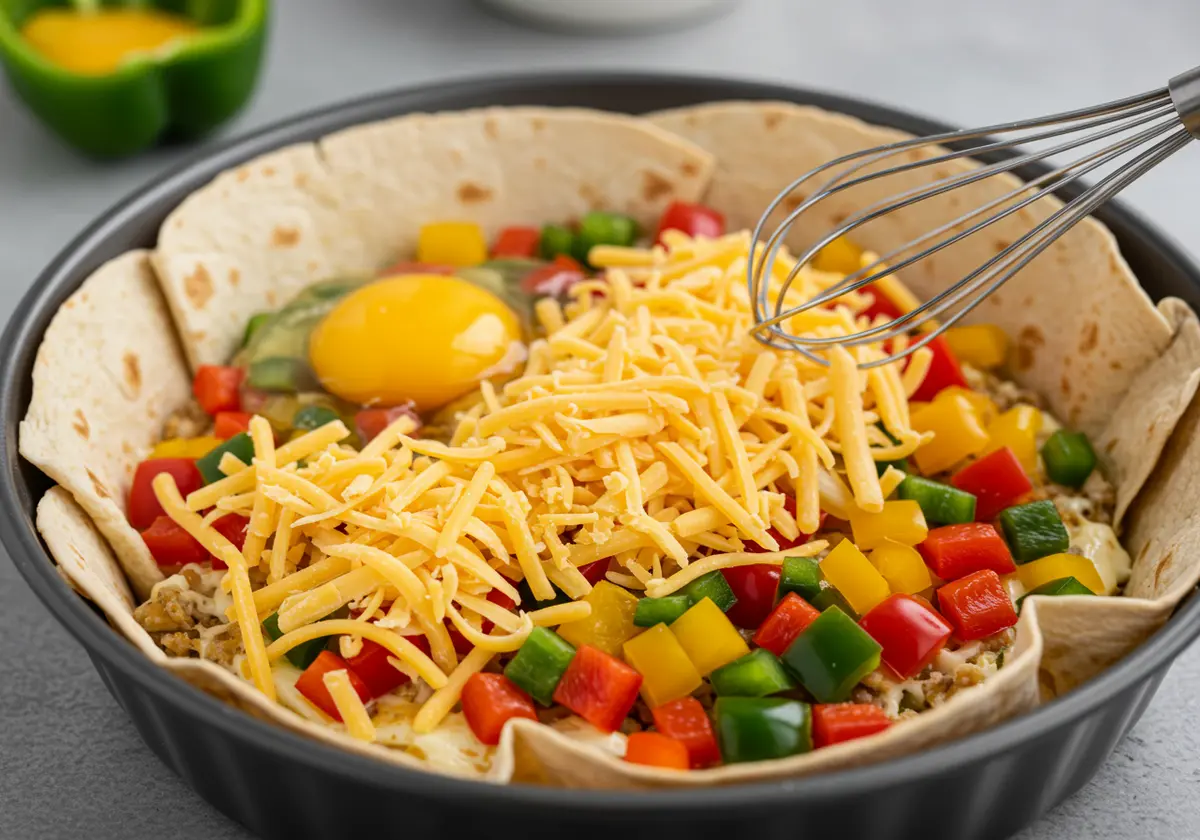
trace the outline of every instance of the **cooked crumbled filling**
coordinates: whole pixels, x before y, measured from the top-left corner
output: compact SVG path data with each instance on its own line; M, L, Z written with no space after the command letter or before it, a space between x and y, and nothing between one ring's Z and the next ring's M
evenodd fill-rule
M189 565L154 586L149 599L134 610L134 618L163 650L172 656L205 658L225 666L230 665L241 648L241 635L236 623L226 622L224 612L229 600L220 590L219 583L224 572L197 565Z
M170 415L164 423L162 436L164 440L176 438L193 438L205 435L212 426L212 420L203 410L195 400L189 400L185 405Z
M1046 404L1039 394L988 372L978 370L964 363L962 370L970 388L986 395L996 404L1001 412L1021 403L1044 409Z

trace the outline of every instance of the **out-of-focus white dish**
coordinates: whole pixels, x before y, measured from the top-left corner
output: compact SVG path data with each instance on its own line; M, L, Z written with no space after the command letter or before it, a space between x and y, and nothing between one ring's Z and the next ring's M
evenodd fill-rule
M688 25L708 18L732 8L739 0L480 0L484 5L504 14L538 25L584 32L626 32L650 28L657 29Z

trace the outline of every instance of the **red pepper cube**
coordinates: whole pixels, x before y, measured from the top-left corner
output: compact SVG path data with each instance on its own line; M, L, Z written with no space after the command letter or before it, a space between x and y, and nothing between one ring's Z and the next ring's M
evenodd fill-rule
M667 230L678 230L692 237L715 238L724 235L726 228L726 220L720 212L701 204L673 201L666 209L661 217L655 238L655 242L661 242L662 234Z
M943 389L953 386L969 388L968 384L957 360L943 336L939 336L924 346L932 351L931 363L925 377L921 384L910 398L912 402L929 402Z
M789 592L778 604L752 638L753 643L770 651L780 657L800 633L812 623L821 614L818 610L794 592Z
M402 416L407 416L414 420L417 428L410 434L414 434L421 429L421 419L412 407L407 405L387 408L378 408L364 409L357 412L355 416L356 431L364 444L370 441L390 425Z
M143 461L137 466L132 481L128 505L128 519L133 528L140 531L149 528L157 518L166 514L153 492L152 483L155 476L163 472L171 474L181 495L185 498L192 492L204 486L204 480L192 459L176 458L163 458Z
M593 587L606 578L606 574L609 569L610 563L609 559L605 559L582 566L578 567L579 571L583 576Z
M771 612L775 602L781 571L780 565L762 564L726 568L720 571L738 600L726 611L726 615L735 626L746 629L756 628L763 623Z
M941 613L951 623L958 638L964 641L969 641L988 637L1017 623L1017 613L1005 587L995 571L984 569L940 587L937 591L937 599Z
M695 697L681 697L677 700L657 706L649 712L654 718L654 726L663 734L680 742L687 748L689 765L694 769L721 764L721 748L717 743L717 737L707 713Z
M595 647L584 645L579 647L553 694L554 701L566 707L591 723L600 731L611 732L619 728L633 706L642 683L642 676L630 666Z
M455 650L460 656L464 656L476 647L460 633L448 617L444 622ZM496 604L507 610L512 611L516 603L506 594L496 589L491 589L485 599ZM490 633L494 626L492 621L486 618L481 621L480 630L485 635ZM424 637L419 637L421 641L425 641Z
M900 307L893 302L875 283L858 290L860 294L870 297L872 302L858 314L866 317L872 321L879 316L883 316L890 321L900 317L904 314Z
M357 675L367 687L371 698L378 698L411 681L409 676L393 666L389 660L393 655L388 649L368 639L363 639L359 654L345 659L351 670ZM423 636L409 637L415 646L428 655L429 647L427 639Z
M204 411L210 415L228 411L241 411L239 390L245 371L239 367L212 365L200 365L193 382L193 394Z
M335 720L341 722L342 718L333 699L325 685L323 677L327 673L339 670L346 670L352 686L364 704L371 699L369 690L365 684L339 655L327 650L321 652L296 681L295 687L308 701Z
M537 715L532 699L501 673L477 673L470 676L464 685L461 697L462 708L465 719L478 740L484 745L493 746L498 744L505 724L511 719L522 718L537 721Z
M239 551L243 550L250 519L238 514L231 514L224 516L214 522L213 527L236 547ZM228 568L225 562L217 557L210 555L212 568L220 570Z
M886 666L901 680L909 679L924 670L942 648L954 630L944 618L921 602L907 594L894 594L869 611L859 622L860 626L882 646L881 658Z
M931 530L925 540L917 546L928 567L942 580L954 580L982 569L989 569L999 574L1007 574L1015 571L1016 567L1007 544L991 524L975 522L950 525Z
M814 747L819 748L875 734L886 729L891 725L891 721L882 709L870 704L842 703L838 704L815 704L812 709L812 731Z
M218 438L226 440L241 433L249 431L249 425L252 415L248 413L239 411L223 411L217 413L214 418L214 426L213 435Z
M492 258L532 258L536 256L541 236L540 229L532 227L515 226L503 229L499 234L492 249Z
M578 267L564 265L556 260L555 263L537 268L525 275L519 284L523 291L536 296L564 297L572 287L586 279L584 272Z
M637 764L679 770L689 770L689 754L685 745L663 734L655 732L636 732L627 737L625 761Z
M141 535L144 542L158 565L170 567L203 562L210 557L208 551L186 531L166 515L157 518Z
M1032 483L1019 460L1010 447L1004 447L975 461L957 472L949 479L952 486L976 496L976 521L991 521L1004 509L1014 504L1033 489Z

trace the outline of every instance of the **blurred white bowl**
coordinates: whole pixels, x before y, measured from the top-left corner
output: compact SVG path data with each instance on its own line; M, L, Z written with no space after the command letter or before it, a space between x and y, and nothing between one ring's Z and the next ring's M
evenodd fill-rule
M734 6L740 0L478 0L483 4L499 12L536 25L583 32L626 32L688 25L711 17Z

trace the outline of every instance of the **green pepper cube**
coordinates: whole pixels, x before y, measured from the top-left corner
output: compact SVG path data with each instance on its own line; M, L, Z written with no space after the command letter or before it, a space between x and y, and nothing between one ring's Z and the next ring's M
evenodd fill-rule
M1052 580L1039 586L1017 599L1016 607L1019 612L1025 599L1033 595L1061 596L1072 595L1095 595L1090 589L1073 576Z
M1054 554L1066 552L1070 543L1069 535L1052 500L1042 500L1006 508L999 516L1002 531L1016 563L1023 564Z
M651 627L660 623L669 625L683 615L693 605L686 595L672 595L660 598L643 598L638 601L633 620L634 625L640 627Z
M319 655L327 646L330 637L326 636L304 642L290 649L284 656L296 667L302 670L306 669ZM278 626L278 611L270 615L261 622L268 638L272 641L276 640L283 635Z
M773 653L765 649L760 648L712 672L710 679L717 696L763 697L796 688L796 684Z
M876 461L877 476L882 477L889 467L893 467L902 472L907 473L911 470L907 459L901 459L890 461Z
M607 212L595 211L586 214L580 221L576 245L577 251L576 256L585 263L591 248L600 245L608 245L628 247L634 244L638 234L637 222L629 216Z
M523 580L516 586L520 597L521 608L527 610L535 610L570 602L572 600L556 586L552 585L555 594L552 599L540 601L535 598L527 580Z
M790 592L794 592L807 601L811 602L820 594L822 577L818 561L808 557L786 557L783 561L781 569L781 575L777 590L777 597L781 599Z
M254 456L254 444L249 434L244 432L228 439L197 460L196 465L207 485L224 478L225 474L220 470L219 465L223 455L227 452L233 455L244 464L250 465Z
M975 521L976 499L974 495L942 483L914 476L908 474L898 487L898 499L917 501L927 521L943 525L969 523Z
M274 356L252 362L249 367L246 382L251 387L265 391L294 393L301 390L301 384L305 377L302 371L302 363L299 359L283 356Z
M253 315L248 321L245 330L243 338L243 346L248 346L257 333L272 319L274 313L268 313L264 312Z
M560 225L546 224L542 230L539 247L541 258L552 261L556 256L563 255L572 256L577 247L575 234L568 228Z
M727 612L737 601L736 596L726 580L719 570L715 570L698 578L680 589L679 593L687 597L690 605L695 605L706 597L710 598L722 612Z
M715 729L723 759L727 764L775 759L808 752L812 749L812 718L810 705L799 701L776 698L719 697L714 704Z
M309 431L322 427L329 423L340 419L338 413L332 409L325 406L313 405L299 409L292 418L293 429Z
M835 703L847 700L855 686L867 675L879 667L882 647L844 612L834 605L823 611L793 642L783 654L782 662L820 703Z
M1087 437L1082 433L1058 429L1047 440L1043 446L1041 452L1048 476L1056 483L1073 488L1082 486L1096 466L1096 457Z
M858 618L857 614L838 590L830 585L826 585L810 600L811 604L822 612L835 606L848 616Z
M517 654L504 669L505 676L544 706L550 706L557 686L575 654L575 648L552 631L541 627L535 627L522 645Z

